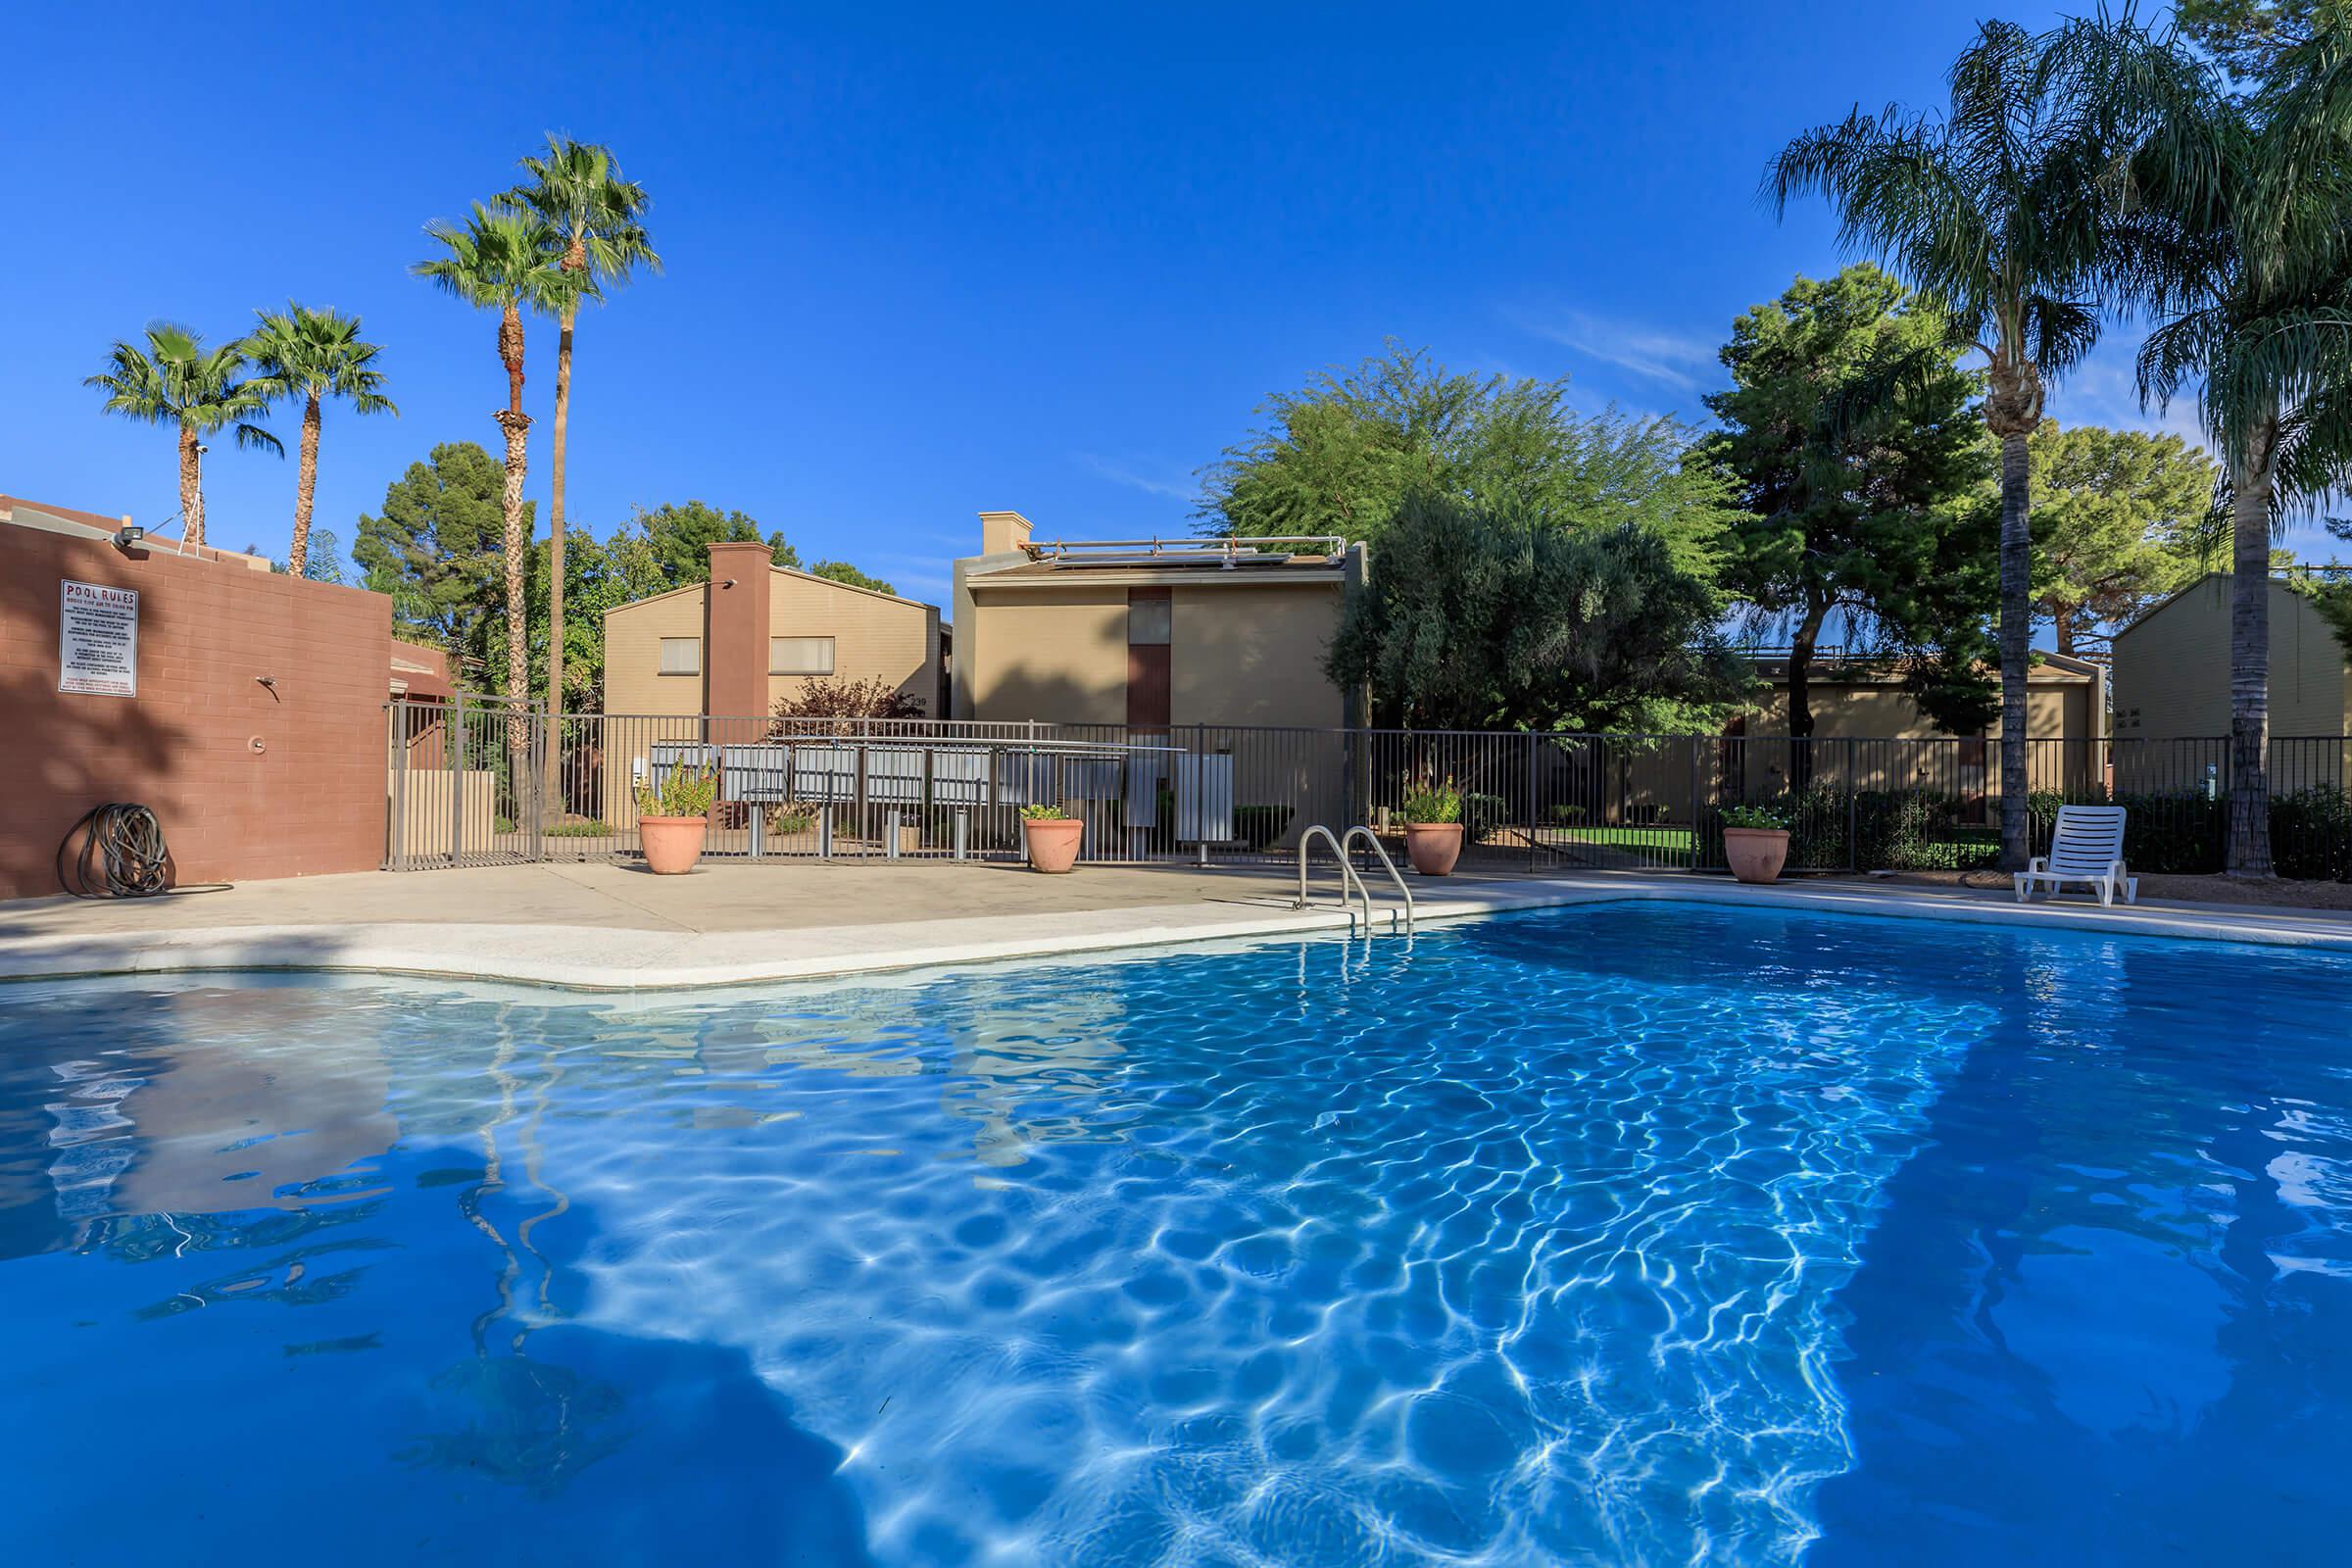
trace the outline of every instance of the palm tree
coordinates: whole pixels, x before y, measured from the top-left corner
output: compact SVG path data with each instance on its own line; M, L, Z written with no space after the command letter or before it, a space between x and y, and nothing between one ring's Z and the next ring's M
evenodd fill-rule
M493 415L505 437L503 509L509 702L520 710L528 701L527 627L524 595L525 540L522 517L522 492L526 468L526 439L531 420L521 408L524 379L524 310L543 310L564 285L549 259L550 236L546 226L531 215L492 210L476 202L471 218L463 224L439 221L427 225L427 234L442 244L448 254L413 265L412 271L476 308L499 312L498 351L509 381L509 407Z
M121 339L114 344L105 372L86 378L84 384L107 391L105 410L151 424L176 423L179 458L179 492L183 542L200 547L205 543L205 515L201 477L202 435L229 427L239 448L265 448L282 455L282 443L253 420L265 416L270 400L265 389L240 377L248 363L240 344L206 350L200 334L171 322L156 322L144 329L145 349Z
M534 216L551 229L557 265L565 285L553 298L559 332L551 466L550 634L548 701L551 712L561 710L564 688L564 608L567 428L574 328L581 300L602 298L604 286L623 282L639 264L658 273L662 265L642 220L649 201L642 186L624 179L609 148L549 134L547 157L518 160L530 181L494 198L494 205Z
M2047 385L2082 359L2099 335L2101 299L2123 265L2114 239L2132 203L2128 168L2181 84L2182 60L2128 18L2116 23L2071 23L2037 36L2010 23L1986 23L1951 68L1948 111L1906 119L1893 109L1873 117L1861 111L1794 138L1766 172L1765 190L1780 212L1799 194L1818 190L1834 204L1844 244L1876 251L1947 316L1956 345L1984 356L1988 385L1983 416L2000 445L2001 846L2004 866L2023 868L2029 852L2027 735L2031 617L2030 438L2041 419Z
M305 404L300 441L295 519L287 568L297 577L305 572L311 532L322 398L348 398L359 415L399 412L381 392L384 377L371 364L381 349L360 339L361 321L327 310L315 311L290 302L282 313L257 312L258 325L243 346L258 371L255 384L272 399L301 396Z
M2230 747L2228 869L2232 876L2271 876L2268 694L2273 528L2278 520L2352 484L2352 7L2328 4L2313 16L2310 40L2285 53L2251 101L2231 101L2213 91L2201 126L2206 154L2147 180L2158 228L2141 287L2169 317L2148 337L2138 362L2142 397L2166 404L2193 378L2201 377L2200 416L2227 467L2231 560Z

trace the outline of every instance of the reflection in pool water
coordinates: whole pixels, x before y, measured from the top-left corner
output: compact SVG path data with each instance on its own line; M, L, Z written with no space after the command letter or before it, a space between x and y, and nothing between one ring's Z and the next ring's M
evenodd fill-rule
M384 981L25 987L0 994L0 1412L18 1442L0 1490L23 1561L210 1561L286 1542L344 1562L721 1560L731 1562L2096 1562L2316 1559L2352 1522L2337 1477L2352 1432L2352 1098L2337 1001L2352 964L2294 953L1710 908L1635 906L1510 916L1370 949L1326 941L845 986L618 1003Z

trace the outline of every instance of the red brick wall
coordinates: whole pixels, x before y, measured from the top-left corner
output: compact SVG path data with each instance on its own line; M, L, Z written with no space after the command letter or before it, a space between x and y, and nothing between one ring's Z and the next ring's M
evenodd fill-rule
M383 850L390 600L378 594L256 571L239 563L181 558L161 547L127 558L107 543L0 525L0 752L9 761L0 784L0 898L57 892L56 852L74 823L95 804L140 802L157 811L180 885L374 868ZM60 581L69 579L138 590L137 698L58 693Z

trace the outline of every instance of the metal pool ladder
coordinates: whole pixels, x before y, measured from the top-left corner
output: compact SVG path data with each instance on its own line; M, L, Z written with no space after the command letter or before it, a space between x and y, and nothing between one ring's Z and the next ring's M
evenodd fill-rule
M1344 836L1335 836L1327 826L1315 823L1302 833L1298 849L1299 886L1295 907L1308 907L1307 880L1310 850L1318 838L1330 847L1341 872L1343 906L1348 907L1352 918L1353 906L1348 902L1351 894L1363 906L1363 928L1367 936L1374 935L1372 899L1369 889L1348 858L1348 848L1361 835L1363 843L1370 849L1402 899L1402 909L1390 908L1390 933L1399 932L1398 916L1401 911L1401 933L1409 937L1413 934L1415 919L1414 900L1410 889L1370 828L1360 824L1349 827Z

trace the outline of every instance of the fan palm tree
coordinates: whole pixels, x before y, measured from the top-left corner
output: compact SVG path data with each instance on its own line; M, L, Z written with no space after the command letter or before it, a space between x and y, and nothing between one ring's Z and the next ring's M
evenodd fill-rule
M302 397L304 410L300 440L295 519L287 568L297 577L305 572L311 533L322 399L332 397L348 398L357 414L398 413L396 406L382 394L383 374L372 367L380 347L360 340L361 320L326 310L315 311L290 302L283 312L257 312L258 325L242 345L258 371L255 384L272 399Z
M552 295L559 330L551 465L550 619L548 701L551 711L560 711L564 688L563 605L566 502L566 447L574 329L581 301L602 298L604 287L623 282L638 265L658 272L662 265L642 220L649 201L643 186L624 179L608 147L581 143L550 133L546 157L518 160L529 181L495 198L495 206L531 215L548 226L564 287Z
M505 472L502 498L509 701L519 710L528 702L527 631L524 591L526 541L523 529L522 492L526 470L526 439L531 420L521 408L524 379L524 311L544 309L564 287L549 257L552 239L545 224L529 214L492 210L477 202L464 224L435 220L425 231L443 246L447 254L415 264L411 270L473 307L498 312L497 346L509 382L509 407L493 415L505 438Z
M2213 92L2203 125L2210 154L2148 181L2161 227L2142 287L2168 316L2144 343L2138 366L2141 395L2162 405L2197 380L2201 417L2227 467L2231 563L2230 748L2228 869L2232 876L2270 876L2269 703L2269 607L2274 524L2352 483L2352 7L2337 2L2316 8L2308 41L2285 53L2258 95L2241 103Z
M2001 846L2004 866L2023 868L2029 852L2027 735L2031 617L2030 439L2042 416L2047 386L2089 352L2099 334L2101 302L2123 265L2115 240L2132 205L2129 170L2190 68L2128 17L2119 22L2073 22L2039 35L2009 23L1986 23L1950 70L1947 111L1908 118L1892 108L1876 117L1860 111L1795 137L1767 170L1765 191L1780 212L1802 193L1819 192L1831 200L1846 246L1877 252L1947 316L1956 345L1983 355L1988 386L1983 416L2000 447Z
M248 362L239 343L207 350L200 335L181 325L159 321L144 329L145 348L121 339L113 345L106 370L83 383L107 391L105 410L144 422L176 424L179 459L179 494L183 541L199 547L205 543L205 513L201 477L202 437L222 428L230 429L239 448L264 448L282 455L282 443L255 420L265 416L270 400L267 390L242 376Z

